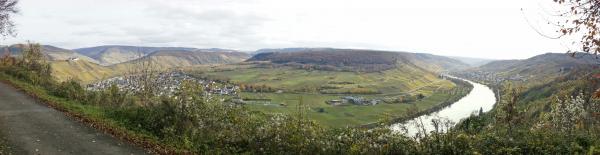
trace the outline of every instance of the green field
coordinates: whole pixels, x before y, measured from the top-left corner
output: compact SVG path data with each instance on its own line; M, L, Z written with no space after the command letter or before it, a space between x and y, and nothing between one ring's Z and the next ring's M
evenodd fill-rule
M398 68L381 72L369 73L343 72L329 71L296 69L288 67L264 68L256 67L250 63L245 65L229 65L218 68L213 68L209 70L202 70L200 74L206 77L224 79L228 79L235 83L242 84L264 85L282 90L286 92L317 92L314 90L321 89L325 86L330 86L336 88L329 88L326 90L336 91L340 91L357 88L376 91L382 94L389 94L408 93L418 88L433 83L440 81L435 74L421 70L411 66L399 66Z
M293 114L298 112L298 107L300 100L308 109L307 113L309 118L312 119L325 126L334 127L357 126L376 122L388 117L396 118L399 117L403 117L407 114L409 109L414 110L415 108L419 110L425 110L433 107L447 100L452 95L448 94L438 93L415 102L408 104L390 104L384 103L373 106L348 105L336 106L329 105L324 102L327 100L334 99L338 99L340 96L313 94L282 94L266 93L262 94L254 93L243 93L242 96L260 96L263 98L271 99L271 101L254 101L245 105L250 109L270 113L280 113ZM280 105L282 103L285 105Z
M249 109L269 113L278 113L293 114L298 112L298 105L302 99L302 105L307 106L308 117L325 126L334 127L357 126L376 122L388 117L397 118L406 116L410 111L412 112L429 109L446 101L453 96L465 94L467 92L449 93L458 87L452 82L438 78L435 74L409 66L401 66L395 69L380 72L370 73L343 72L329 71L296 69L288 67L277 67L273 68L263 67L257 67L251 64L229 65L200 70L196 69L196 75L208 78L225 79L238 84L265 85L281 91L277 93L244 92L239 95L245 100L245 104ZM357 96L369 99L387 99L416 94L423 94L426 98L408 103L383 103L373 106L351 105L341 105L337 106L329 105L325 101L339 99L344 96ZM330 92L344 92L358 89L376 93L342 93L324 94L323 90Z

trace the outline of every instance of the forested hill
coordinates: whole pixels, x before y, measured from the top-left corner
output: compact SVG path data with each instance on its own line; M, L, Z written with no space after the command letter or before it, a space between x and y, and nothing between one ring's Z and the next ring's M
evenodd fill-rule
M600 59L596 59L595 55L583 54L577 54L573 56L569 54L561 53L548 53L544 54L538 55L528 59L520 60L508 60L494 61L480 67L476 70L490 72L495 72L500 73L504 75L515 75L539 77L555 76L559 74L565 74L572 70L574 70L589 67L598 66L600 63Z
M345 49L319 48L294 48L294 50L279 49L282 51L274 50L262 50L270 52L258 53L246 61L269 61L273 63L284 64L292 64L313 65L320 66L320 68L343 68L360 71L373 72L391 69L395 68L398 65L409 65L433 71L462 69L469 66L457 60L446 57L428 54L400 52L381 51L369 50Z

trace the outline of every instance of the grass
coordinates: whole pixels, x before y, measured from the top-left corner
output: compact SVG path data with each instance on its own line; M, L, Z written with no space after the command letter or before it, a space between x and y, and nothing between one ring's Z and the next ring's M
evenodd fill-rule
M456 87L455 83L440 79L432 73L423 71L409 66L401 66L395 69L374 73L360 73L314 70L310 71L288 67L266 68L257 67L252 64L239 64L214 67L208 70L198 71L200 76L221 79L225 77L235 83L258 85L266 85L285 92L283 93L255 93L247 92L241 93L240 97L244 99L265 99L269 101L250 101L246 106L252 110L268 113L277 113L292 114L297 113L300 100L309 108L308 117L324 126L335 127L358 126L377 122L387 117L398 118L404 117L416 109L423 111L441 104L453 96L442 92ZM389 104L385 103L372 106L364 106L352 105L334 106L326 104L325 101L339 99L343 96L360 96L366 98L376 98L376 99L396 97L408 94L423 94L427 98L408 104ZM357 88L375 90L380 94L322 94L315 89L324 89L338 91Z
M361 88L378 91L383 94L391 93L394 94L405 92L406 93L418 88L438 81L437 75L409 66L399 66L398 68L381 72L371 73L366 73L344 72L315 70L309 71L301 69L296 69L288 67L266 68L262 68L256 67L252 64L242 64L240 65L227 65L200 73L200 76L211 77L227 78L236 83L262 85L268 86L289 92L297 92L300 90L316 90L326 86L333 86L338 88L328 89L334 91L338 90L341 91L349 89Z
M265 98L273 100L268 104L258 102L254 104L248 104L249 109L270 113L280 113L291 114L295 112L300 98L310 107L309 117L325 126L334 127L356 126L375 122L389 116L396 118L405 116L410 108L423 110L431 108L445 101L451 95L447 94L439 94L438 90L446 90L456 87L452 82L439 79L434 74L409 66L399 66L398 68L381 72L369 73L341 72L314 70L310 71L288 67L268 68L257 67L253 64L238 64L236 65L222 65L195 67L196 70L203 70L201 76L226 77L237 83L260 85L266 85L287 92L282 94L268 93L242 93L242 98ZM376 98L393 97L408 94L425 94L426 98L411 104L382 104L374 106L331 106L324 103L328 100L338 99L345 94L321 94L316 90L323 89L323 86L330 87L324 90L331 92L346 92L357 89L380 93L369 95L352 94L355 96L362 96L366 98ZM53 62L54 75L60 80L66 80L69 75L74 75L84 83L97 80L118 74L127 68L122 65L113 66L114 70L110 70L106 67L79 61L74 62ZM70 107L75 110L82 111L89 115L104 115L88 108L98 108L93 106L90 107ZM284 103L286 106L279 105Z
M408 104L388 104L384 103L373 106L364 106L352 105L334 106L326 104L325 100L337 99L341 96L312 94L282 94L266 93L262 94L250 93L245 93L241 96L262 96L259 98L267 98L272 100L269 102L257 102L245 105L251 110L260 111L267 113L275 113L294 114L298 112L298 107L301 98L304 105L310 109L307 112L309 119L314 120L320 124L329 127L336 127L357 126L377 122L387 117L398 118L403 117L410 113L408 109L415 110L413 109L424 110L435 107L450 98L450 94L437 93L418 101ZM279 104L284 102L285 106ZM319 112L321 108L323 112Z

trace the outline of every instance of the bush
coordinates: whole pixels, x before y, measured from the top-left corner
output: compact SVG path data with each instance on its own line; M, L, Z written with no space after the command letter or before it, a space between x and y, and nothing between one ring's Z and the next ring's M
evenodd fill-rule
M82 86L76 81L72 79L66 81L59 84L53 89L52 94L56 96L70 99L78 101L84 101L87 97L85 93L86 93Z

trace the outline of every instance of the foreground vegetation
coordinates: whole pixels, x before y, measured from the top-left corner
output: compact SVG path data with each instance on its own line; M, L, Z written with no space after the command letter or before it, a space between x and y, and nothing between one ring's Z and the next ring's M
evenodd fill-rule
M4 138L0 138L0 154L9 154L10 152L8 145L5 139Z
M326 128L308 119L306 106L298 105L294 115L268 114L249 110L242 106L221 102L216 98L200 95L201 86L185 81L182 88L174 97L152 95L152 88L148 87L137 93L122 92L114 87L108 90L96 92L84 90L76 81L56 82L49 77L47 64L36 58L36 50L29 50L34 56L17 59L4 58L2 62L0 78L58 108L99 127L109 128L114 134L154 149L159 153L192 153L229 154L236 153L259 154L596 154L600 153L600 140L597 117L578 116L575 124L560 124L561 118L570 118L563 114L560 105L546 110L553 119L546 119L537 127L519 120L531 120L517 105L521 104L523 92L508 88L503 92L516 92L506 94L495 109L490 113L472 117L464 121L448 133L434 131L430 133L421 133L416 138L404 136L401 132L395 132L386 127L388 120L382 120L381 126L369 129L357 128ZM445 124L435 121L439 129L451 127L451 124ZM586 105L596 104L596 100L583 96L589 100L582 102ZM584 100L561 100L558 105ZM594 108L581 108L586 112L595 113ZM573 89L561 89L561 91L570 91Z

